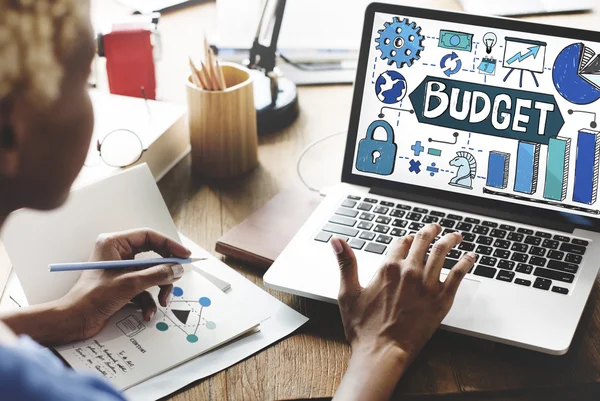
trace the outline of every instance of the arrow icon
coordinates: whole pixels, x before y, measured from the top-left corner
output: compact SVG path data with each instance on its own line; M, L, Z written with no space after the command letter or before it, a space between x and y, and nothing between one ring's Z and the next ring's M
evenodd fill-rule
M458 73L462 67L462 61L460 60L458 55L454 52L450 53L452 54L448 54L443 57L440 62L440 67L445 70L443 72L449 77L454 74ZM452 69L451 68L446 66L446 64L449 60L455 62L455 67L456 68Z
M509 65L517 61L521 62L529 57L533 56L533 58L536 58L539 52L541 47L538 45L527 48L529 51L525 53L520 52L511 57L507 62Z

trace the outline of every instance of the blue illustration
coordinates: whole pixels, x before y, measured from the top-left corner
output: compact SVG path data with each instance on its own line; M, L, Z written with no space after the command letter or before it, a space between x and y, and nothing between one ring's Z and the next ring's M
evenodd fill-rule
M458 168L456 175L450 180L449 185L455 186L468 189L473 189L472 186L473 179L476 177L477 165L476 161L473 155L467 152L459 151L456 157L450 161L450 165Z
M575 43L564 48L559 54L554 64L552 74L555 87L563 98L572 103L580 105L590 104L600 99L600 57L582 43Z
M450 53L452 54L448 54L443 57L440 62L440 66L443 70L444 74L449 77L457 73L461 70L462 66L462 62L459 57L455 52ZM454 68L450 67L451 63L448 62L454 62Z
M394 132L392 127L386 120L377 120L370 124L367 130L366 137L359 142L357 159L356 164L356 168L360 171L382 175L391 175L394 169L397 150L397 146L394 142ZM375 130L380 127L384 129L386 133L386 141L374 140L374 134Z
M414 174L419 174L421 171L420 166L421 168L421 163L420 161L416 161L413 159L411 159L409 163L409 172L416 173Z
M414 156L420 156L420 153L424 151L426 149L421 145L421 141L417 141L412 147L411 145L411 149L414 153Z
M398 17L394 17L393 22L386 22L383 29L379 30L380 36L374 40L377 42L376 49L381 51L381 60L387 60L388 65L395 63L397 68L402 68L405 64L410 68L415 61L420 59L420 52L425 49L422 44L424 37L420 34L421 28L417 26L415 22L411 22L405 17L401 22Z
M379 76L375 85L375 89L378 99L385 104L392 104L399 103L406 96L407 90L407 83L403 75L395 71L386 71Z
M436 167L436 163L432 163L431 166L427 167L426 169L430 174L431 178L432 177L437 173L439 172L439 168Z

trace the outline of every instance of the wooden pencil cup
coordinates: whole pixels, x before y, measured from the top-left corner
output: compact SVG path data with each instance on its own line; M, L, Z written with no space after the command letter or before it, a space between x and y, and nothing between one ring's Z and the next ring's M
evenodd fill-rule
M254 101L252 76L246 68L232 63L223 63L222 68L227 88L222 91L206 91L193 84L190 75L186 83L187 89L189 123L192 159L192 169L194 174L214 178L226 178L238 176L251 170L258 165L258 146L256 113Z

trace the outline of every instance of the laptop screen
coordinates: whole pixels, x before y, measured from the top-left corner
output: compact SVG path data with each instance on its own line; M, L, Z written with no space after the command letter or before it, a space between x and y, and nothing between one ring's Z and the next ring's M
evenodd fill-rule
M364 84L356 132L352 174L476 197L599 218L598 186L600 164L600 132L597 115L600 108L600 43L547 35L522 31L486 27L412 16L375 12L367 50L363 49ZM356 83L363 84L361 76Z

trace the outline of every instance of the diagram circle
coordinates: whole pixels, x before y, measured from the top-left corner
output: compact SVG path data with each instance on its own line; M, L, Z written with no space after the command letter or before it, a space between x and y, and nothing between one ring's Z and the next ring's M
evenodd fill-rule
M210 330L214 330L216 327L216 323L212 321L207 321L205 327Z
M168 326L167 323L163 322L159 322L156 324L156 328L160 331L166 331L168 330Z
M209 298L205 297L201 297L199 300L200 305L204 307L207 307L211 305L211 300Z
M172 291L173 295L178 297L183 295L183 289L179 287L174 287Z
M198 341L198 337L196 335L192 334L191 334L186 337L186 338L188 342L193 343L197 342Z
M391 71L386 71L381 74L376 81L375 86L375 91L378 98L382 102L386 104L396 104L403 100L407 93L407 81L403 75L396 71L390 70Z

